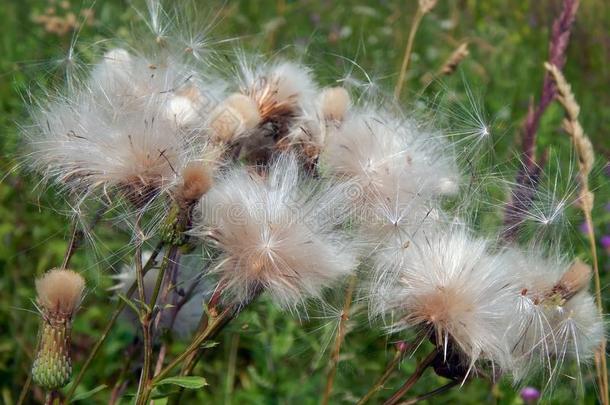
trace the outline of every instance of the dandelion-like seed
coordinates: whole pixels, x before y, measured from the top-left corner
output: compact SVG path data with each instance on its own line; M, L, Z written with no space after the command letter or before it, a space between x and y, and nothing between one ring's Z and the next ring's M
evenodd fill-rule
M113 49L94 67L90 76L75 90L41 105L34 114L35 125L27 131L33 151L30 157L32 166L82 199L99 190L106 194L112 191L118 191L125 196L137 207L142 207L157 195L176 190L181 183L193 181L198 184L185 184L186 191L182 196L191 199L204 192L219 155L208 143L202 130L206 118L198 118L206 112L198 98L202 97L201 82L190 69L169 58L157 62L140 56L135 56L122 49ZM196 166L203 168L199 175L194 175Z
M384 241L389 236L411 234L425 221L434 206L433 202L439 197L457 192L459 181L459 174L452 155L438 137L419 128L411 121L398 119L377 111L364 110L354 112L333 135L329 137L320 158L321 170L323 174L342 179L352 179L360 188L361 192L351 198L358 207L367 238L378 241Z
M527 254L510 249L504 254L511 263L515 274L514 291L519 291L517 310L513 312L506 335L510 342L513 359L513 372L515 379L522 379L531 371L541 367L546 370L550 380L557 375L558 370L568 356L574 358L578 364L591 358L603 335L603 323L595 308L591 297L587 290L591 277L591 267L578 260L568 265L561 258L545 257L531 253Z
M505 263L489 254L487 243L483 240L472 238L462 226L454 225L448 233L431 231L415 239L410 246L404 249L398 264L396 255L380 255L376 258L378 267L393 268L394 276L385 278L391 282L377 284L373 297L373 313L386 316L393 320L389 330L396 331L412 328L423 331L431 337L447 358L449 352L457 349L464 366L470 371L479 360L484 360L505 369L509 366L509 351L504 339L505 317L511 309L511 289L508 283Z
M326 190L313 189L301 179L296 158L291 155L284 155L274 162L265 176L244 169L235 169L223 176L200 203L199 215L193 233L216 246L221 253L211 271L219 275L221 285L227 299L246 304L260 290L268 291L274 300L283 307L294 308L308 297L320 297L322 290L354 270L356 263L354 254L347 239L337 227L346 217L342 196L342 189L332 186Z
M84 280L81 275L71 270L52 269L36 281L37 303L42 316L42 321L40 333L38 350L32 368L32 378L35 383L49 390L54 390L65 386L70 380L72 369L70 351L71 331L72 319L80 304L85 285Z

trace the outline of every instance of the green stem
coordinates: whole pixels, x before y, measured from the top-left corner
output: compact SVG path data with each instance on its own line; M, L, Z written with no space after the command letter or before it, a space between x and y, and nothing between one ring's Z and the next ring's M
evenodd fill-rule
M340 356L340 349L345 337L347 322L349 318L349 313L352 301L352 296L357 282L357 278L354 274L350 279L349 284L346 290L343 308L341 314L334 346L331 356L331 366L327 376L327 380L321 403L324 405L328 405L336 374Z
M159 372L159 373L153 380L153 385L163 379L172 370L186 359L193 353L197 351L204 342L218 331L231 319L232 319L236 312L233 307L228 307L215 317L210 318L205 329L201 333L197 335L185 351Z
M240 336L239 333L233 333L231 339L231 343L228 361L226 381L225 388L225 397L224 404L231 404L231 398L233 391L235 375L236 367L237 356L239 345Z
M151 322L151 305L146 305L146 298L144 282L144 276L142 260L142 244L143 240L141 236L142 231L140 227L141 215L137 216L135 223L136 246L135 253L135 265L138 295L142 308L139 315L143 337L143 343L144 359L136 395L136 405L145 405L148 401L150 391L146 389L149 382L153 354L152 345Z
M171 258L175 255L178 249L177 245L172 245L164 256L163 260L158 273L154 289L149 304L150 308L154 308L156 304L167 269L169 266Z
M119 300L113 313L102 334L94 346L82 367L71 385L69 390L64 399L64 404L68 404L76 389L92 361L95 357L108 336L120 314L127 304L124 300ZM151 269L155 264L155 260L163 246L163 242L159 242L144 267L143 272L145 273ZM135 292L136 286L135 281L129 288L126 296L129 297Z

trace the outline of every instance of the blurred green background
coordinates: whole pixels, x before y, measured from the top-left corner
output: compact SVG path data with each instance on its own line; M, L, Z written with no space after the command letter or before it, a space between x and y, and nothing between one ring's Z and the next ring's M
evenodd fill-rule
M136 9L145 9L144 4L110 0L96 2L28 0L0 0L0 292L0 397L5 404L15 403L29 372L38 323L32 300L35 276L60 263L71 231L66 205L54 190L46 191L38 184L39 179L20 166L23 149L19 139L19 124L27 124L26 101L29 89L35 92L39 84L56 84L65 75L65 57L73 39L74 23L81 25L75 49L82 68L94 53L90 50L109 38L128 38L139 19ZM478 109L493 133L492 150L481 171L504 173L510 179L517 164L520 128L531 98L539 98L551 22L561 9L561 1L444 0L424 19L416 37L412 61L403 93L404 103L417 110L423 105L437 109L440 127L476 129L476 120L468 114ZM248 51L301 57L314 68L321 82L328 85L343 77L391 92L396 81L405 44L417 1L246 1L192 2L206 21L216 21L211 31L213 40L231 39ZM308 321L278 311L262 299L217 337L220 345L206 353L195 373L206 377L210 386L199 392L188 392L183 403L266 404L318 404L326 379L329 349L339 314L311 310ZM608 298L610 236L610 191L608 185L610 149L610 7L605 0L582 1L571 41L565 73L582 108L581 122L593 142L598 157L592 180L596 196L594 215L606 305ZM105 221L95 234L95 242L78 253L73 266L85 273L91 288L74 326L74 355L76 371L103 327L114 303L106 289L112 284L109 275L116 273L126 260L123 247L129 238ZM385 335L378 325L370 325L364 314L351 317L331 403L354 403L366 392L394 354L393 343L402 337ZM134 340L131 326L123 322L114 330L77 392L105 384L109 386L82 403L105 403L124 362L124 348ZM547 147L558 164L549 164L546 176L570 183L574 161L568 136L559 129L563 111L553 103L541 122L538 143L540 149ZM429 401L470 404L489 403L520 404L519 391L507 381L495 385L479 380ZM596 403L592 368L583 370L583 389L567 370L546 398L552 404ZM577 208L567 212L561 232L565 253L590 259ZM470 52L455 75L426 83L459 44L468 40ZM386 388L372 403L388 396L413 370L415 361L405 360ZM444 380L429 373L421 381L411 395L423 393L442 385ZM28 401L41 401L42 393L35 388ZM171 350L178 352L185 343L175 342ZM530 384L541 389L543 382L531 380ZM232 44L220 44L220 49L228 50ZM330 302L341 302L339 293ZM491 209L500 209L496 200Z

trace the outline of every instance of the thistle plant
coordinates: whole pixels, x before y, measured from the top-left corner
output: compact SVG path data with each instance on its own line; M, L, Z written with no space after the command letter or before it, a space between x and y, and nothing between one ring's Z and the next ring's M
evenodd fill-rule
M322 400L330 404L343 343L350 339L348 324L352 311L364 310L369 327L382 334L407 339L360 403L371 401L402 362L421 348L430 348L412 374L385 402L397 404L429 368L450 382L408 404L479 378L495 382L506 376L518 385L541 373L551 387L567 363L586 364L604 341L603 316L587 289L593 273L599 291L598 272L568 252L525 238L507 237L505 229L481 230L473 219L476 206L467 204L476 185L463 161L474 161L480 145L464 151L469 140L451 138L434 120L424 123L411 111L401 108L399 100L418 24L436 6L436 1L419 1L394 97L374 97L346 86L317 84L315 70L298 61L250 56L240 49L219 66L214 49L205 49L169 28L180 19L150 0L147 24L153 35L103 50L87 71L69 79L69 84L36 100L30 107L31 125L24 127L29 167L60 190L78 215L87 211L91 201L103 205L105 223L131 240L126 249L131 255L111 289L118 303L98 341L94 344L64 399L69 402L117 321L128 319L134 330L127 361L112 392L112 402L129 393L139 405L165 395L180 403L183 388L202 388L208 383L194 374L202 352L225 327L264 298L288 316L308 319L310 309L332 307L332 293L340 295L342 306ZM69 270L53 270L37 281L38 303L43 319L39 350L32 369L33 382L54 392L71 380L70 327L84 289L83 277ZM566 126L579 150L586 141L575 111L569 108ZM469 53L464 42L438 71L449 76ZM563 105L572 97L558 73L548 66L558 84ZM518 191L533 195L532 184L519 184ZM184 348L175 354L170 343L181 339ZM528 199L519 215L525 216L533 203ZM171 392L160 388L168 383L179 387ZM585 185L590 168L581 170ZM137 370L137 379L129 379L131 368Z
M72 361L70 351L72 320L80 304L85 285L84 280L81 275L71 270L59 269L52 269L36 281L37 298L36 302L41 315L41 322L38 347L35 359L32 368L32 377L34 382L46 390L53 391L63 387L70 381L72 370Z

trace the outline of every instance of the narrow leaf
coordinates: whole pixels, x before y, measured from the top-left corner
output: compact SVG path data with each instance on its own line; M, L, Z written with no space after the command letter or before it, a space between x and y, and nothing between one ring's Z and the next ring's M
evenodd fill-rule
M90 390L76 395L71 399L71 403L87 399L91 397L97 393L107 388L107 385L103 384L96 387Z
M170 384L177 385L184 388L191 389L198 389L208 385L206 379L202 377L196 376L179 376L173 377L165 378L154 385L159 385Z

